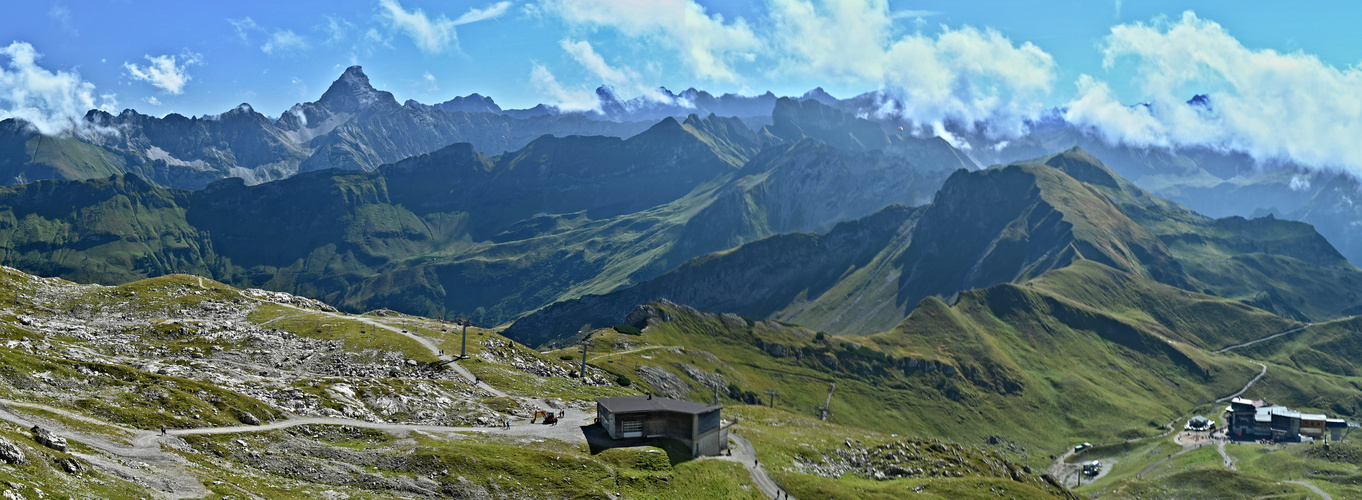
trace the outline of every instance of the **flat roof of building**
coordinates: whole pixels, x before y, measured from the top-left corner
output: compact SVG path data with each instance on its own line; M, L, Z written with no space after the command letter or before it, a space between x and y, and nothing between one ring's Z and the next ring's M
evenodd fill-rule
M610 412L615 414L660 411L691 414L700 414L724 408L722 406L665 398L640 395L636 396L604 397L596 398L596 402Z
M1273 417L1281 417L1291 419L1301 419L1301 412L1280 406L1271 406L1269 407L1258 408L1255 414L1255 421L1264 422L1271 421Z

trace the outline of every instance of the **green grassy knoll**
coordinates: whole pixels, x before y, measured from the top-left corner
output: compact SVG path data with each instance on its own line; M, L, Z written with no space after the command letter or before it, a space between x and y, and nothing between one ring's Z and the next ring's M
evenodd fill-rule
M1339 320L1316 324L1300 332L1237 349L1233 352L1244 356L1292 367L1299 370L1331 375L1362 376L1362 334L1362 317L1352 317Z
M261 494L301 481L311 489L337 486L347 491L384 498L401 495L384 489L386 484L409 484L455 497L485 495L540 498L605 498L621 495L627 498L655 499L689 497L716 498L760 498L760 494L741 464L712 458L678 461L673 464L665 450L653 447L609 449L593 455L584 445L535 438L502 436L494 433L470 435L405 432L396 434L337 426L309 426L292 430L219 436L195 436L186 438L194 452L195 461L212 470L225 470L232 462L251 465L253 481L232 481L234 487ZM358 465L364 478L329 473ZM298 495L286 495L278 498L305 498Z
M286 331L304 337L345 342L346 349L354 351L373 350L401 352L409 359L429 364L438 360L437 355L416 340L392 331L359 321L350 317L267 303L262 303L249 314L248 320L259 325Z
M1318 497L1303 486L1286 481L1307 481L1337 498L1355 498L1362 493L1362 478L1356 445L1351 443L1333 443L1328 447L1318 444L1261 445L1254 443L1231 443L1226 445L1226 452L1234 461L1235 470L1225 467L1223 458L1212 443L1172 458L1151 470L1142 478L1134 477L1138 472L1181 449L1169 439L1163 439L1115 457L1117 462L1112 471L1096 483L1083 485L1075 489L1075 493L1112 498L1276 498L1313 499Z
M737 419L736 431L753 443L763 467L780 486L798 498L901 498L905 495L923 494L927 498L1068 498L1066 491L1033 472L1030 467L1011 461L1007 454L995 449L965 446L933 439L908 438L825 422L779 409L756 406L734 406L727 409L726 418ZM859 467L905 471L905 477L882 480L866 476ZM818 473L818 466L830 466L831 470Z
M1302 324L1233 300L1187 291L1152 281L1139 279L1090 261L1079 261L1067 267L1053 271L1029 282L1028 286L1043 290L1141 326L1162 336L1209 350L1255 339L1264 334L1289 330Z

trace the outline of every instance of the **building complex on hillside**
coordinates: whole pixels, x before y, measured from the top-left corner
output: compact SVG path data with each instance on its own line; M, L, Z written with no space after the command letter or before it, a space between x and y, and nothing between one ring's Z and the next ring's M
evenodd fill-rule
M1277 441L1298 441L1303 438L1318 439L1327 434L1334 441L1340 440L1351 424L1342 419L1329 418L1321 414L1305 414L1282 406L1270 405L1261 400L1255 401L1242 398L1234 398L1228 408L1229 436L1238 439L1271 439Z

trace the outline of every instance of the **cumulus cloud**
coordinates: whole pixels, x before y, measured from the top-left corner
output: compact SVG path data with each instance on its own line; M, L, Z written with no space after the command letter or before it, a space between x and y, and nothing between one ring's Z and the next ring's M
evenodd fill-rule
M561 84L547 68L536 62L532 64L531 82L539 93L546 96L563 112L599 110L599 102L594 92L585 88L574 88L570 89Z
M311 47L310 43L304 38L291 30L285 29L276 31L270 35L269 39L260 47L263 52L272 56L279 56L296 53L307 50Z
M645 38L667 46L678 53L681 60L693 74L702 79L732 82L740 80L739 72L733 68L734 61L751 61L762 47L762 41L742 18L727 23L722 15L708 13L704 7L691 0L618 1L611 0L545 0L545 8L572 24L616 29L627 36Z
M1292 161L1305 166L1362 170L1362 100L1362 69L1357 67L1337 68L1303 52L1281 53L1272 50L1247 48L1220 25L1187 12L1175 20L1165 19L1114 26L1104 42L1104 65L1109 68L1126 63L1134 64L1137 86L1147 104L1134 106L1121 105L1107 84L1087 75L1080 78L1077 96L1068 104L1065 116L1072 123L1100 133L1108 142L1160 147L1204 146L1221 150L1245 152L1261 162ZM1203 102L1187 103L1193 88L1209 94Z
M97 107L95 85L85 81L74 71L50 71L36 64L41 56L30 43L16 41L0 50L0 55L9 59L6 65L0 68L0 119L17 118L28 122L40 133L51 135L67 132L85 132L90 130L83 118L86 111L95 108L111 108L117 104L114 94L104 94L99 97L105 102Z
M151 96L144 99L144 101L150 105L155 106L160 106L163 104L156 96Z
M925 131L951 139L946 125L977 129L994 137L1014 137L1026 132L1026 122L1039 114L1056 78L1054 58L1030 42L1015 44L995 30L969 27L954 29L943 26L940 33L932 37L917 33L901 34L894 27L895 13L890 11L887 0L827 0L816 3L804 0L771 0L771 13L775 25L773 40L780 61L775 73L839 78L847 82L877 84L890 99L879 112L904 118L919 124Z
M381 15L391 27L408 35L422 52L429 54L439 54L450 48L457 50L458 44L456 26L494 18L504 14L510 7L510 1L502 1L483 9L471 9L457 19L452 20L442 14L437 18L429 17L422 9L416 8L408 12L397 0L382 0L380 4L382 8Z
M127 62L123 63L124 68L133 79L149 82L154 86L172 94L181 94L185 85L191 78L186 70L188 66L201 63L202 55L185 51L177 59L177 55L143 56L151 63L145 66L140 66Z

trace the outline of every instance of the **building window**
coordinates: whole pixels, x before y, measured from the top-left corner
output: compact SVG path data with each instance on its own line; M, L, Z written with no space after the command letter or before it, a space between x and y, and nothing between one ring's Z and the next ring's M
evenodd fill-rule
M642 435L643 420L625 420L621 422L622 437L641 437Z

